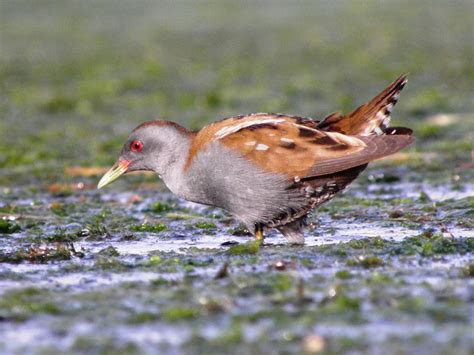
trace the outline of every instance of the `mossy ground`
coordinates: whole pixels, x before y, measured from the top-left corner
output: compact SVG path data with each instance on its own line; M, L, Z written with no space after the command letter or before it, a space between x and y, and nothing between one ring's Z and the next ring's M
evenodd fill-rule
M152 348L162 353L226 353L313 352L319 349L328 353L470 353L473 341L474 170L472 158L474 135L472 16L474 9L470 2L357 1L256 4L189 2L65 2L1 1L0 6L0 308L0 352L57 353L138 353ZM320 118L338 109L347 111L370 98L401 73L410 72L409 83L394 111L394 124L413 127L418 143L394 158L374 163L347 192L317 210L309 226L306 247L290 247L273 231L264 245L255 244L244 229L221 210L188 204L171 196L153 175L129 175L101 192L94 189L101 172L113 163L129 130L144 120L159 118L174 120L194 129L223 116L262 111L283 112Z

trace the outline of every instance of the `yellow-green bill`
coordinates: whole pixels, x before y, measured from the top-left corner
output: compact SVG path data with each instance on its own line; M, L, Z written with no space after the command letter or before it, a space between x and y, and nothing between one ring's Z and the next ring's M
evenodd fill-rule
M130 162L125 160L120 160L111 167L104 175L99 182L97 186L98 190L105 186L109 184L118 178L122 175L127 172Z

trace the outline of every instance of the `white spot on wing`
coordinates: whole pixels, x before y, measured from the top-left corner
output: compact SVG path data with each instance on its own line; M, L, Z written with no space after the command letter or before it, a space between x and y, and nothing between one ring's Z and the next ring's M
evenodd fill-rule
M214 135L218 140L226 136L239 131L242 129L256 125L264 124L268 123L271 124L280 123L285 121L285 119L265 118L261 118L255 119L250 120L250 119L240 123L224 127L217 131Z
M285 138L284 138L279 139L283 142L290 143L294 143L294 140L293 139Z
M255 149L259 151L264 151L268 150L269 147L267 145L263 144L262 145L261 143L257 145Z

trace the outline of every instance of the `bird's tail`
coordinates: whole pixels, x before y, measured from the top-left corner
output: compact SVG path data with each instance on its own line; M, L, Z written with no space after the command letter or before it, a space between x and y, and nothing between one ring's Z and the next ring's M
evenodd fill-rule
M391 129L388 128L390 123L392 109L398 100L400 92L407 83L406 75L403 75L398 78L389 86L378 95L368 102L347 115L343 115L340 113L331 114L318 124L318 129L329 131L337 132L349 135L373 135L394 134L411 134L408 132L400 132L401 128L397 128L396 133Z

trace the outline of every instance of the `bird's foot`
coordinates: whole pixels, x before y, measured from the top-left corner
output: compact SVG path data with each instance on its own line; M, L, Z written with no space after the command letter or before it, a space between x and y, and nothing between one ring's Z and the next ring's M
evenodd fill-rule
M261 243L259 244L263 244L264 238L263 228L261 226L257 225L255 228L255 236L257 241Z

